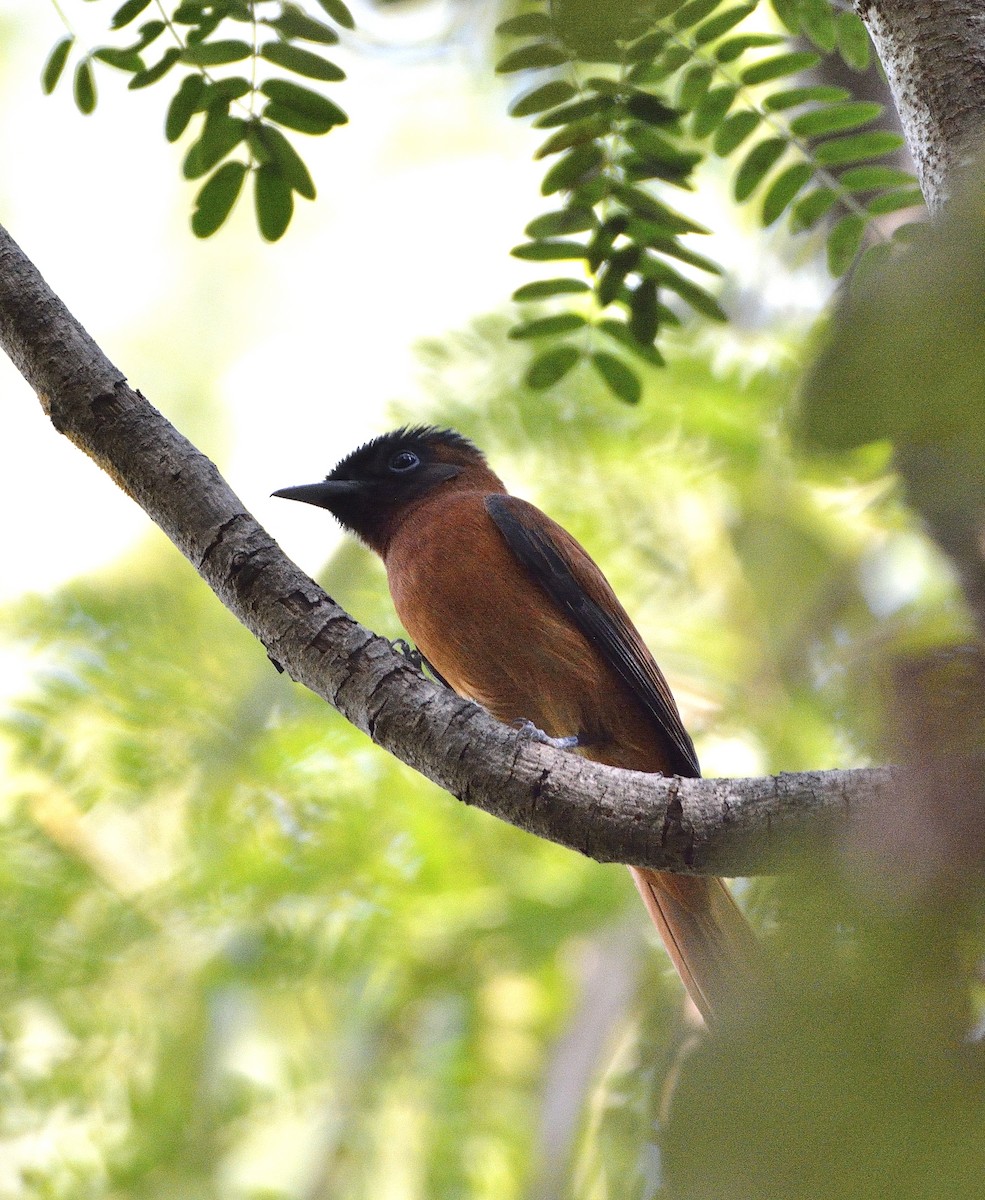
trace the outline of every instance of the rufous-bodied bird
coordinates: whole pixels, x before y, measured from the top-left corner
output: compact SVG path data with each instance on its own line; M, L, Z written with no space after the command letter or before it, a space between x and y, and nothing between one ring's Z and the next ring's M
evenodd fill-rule
M344 458L323 482L283 489L273 494L322 507L382 557L397 614L429 666L459 694L478 703L503 723L532 722L535 729L597 762L640 771L696 778L701 768L665 678L598 566L567 532L532 504L509 494L480 451L458 432L418 426L381 435ZM758 955L758 945L723 880L630 867L633 878L690 996L706 1020L725 1004Z

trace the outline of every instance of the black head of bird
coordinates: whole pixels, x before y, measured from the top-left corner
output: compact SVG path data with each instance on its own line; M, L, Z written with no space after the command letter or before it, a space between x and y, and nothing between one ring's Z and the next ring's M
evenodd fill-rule
M279 489L272 496L295 500L328 509L345 528L380 551L397 521L437 488L504 490L501 481L491 472L481 451L472 442L457 432L429 426L404 427L376 437L343 458L322 482Z

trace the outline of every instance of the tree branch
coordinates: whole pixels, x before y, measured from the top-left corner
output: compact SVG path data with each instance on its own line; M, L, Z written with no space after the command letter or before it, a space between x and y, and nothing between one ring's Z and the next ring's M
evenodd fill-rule
M0 343L37 393L54 426L110 474L158 524L228 608L296 679L326 700L377 743L463 801L598 860L712 874L747 875L779 867L797 839L843 821L849 811L883 804L896 787L891 769L816 772L737 780L683 780L609 768L538 744L499 723L475 705L428 681L380 639L354 621L282 552L225 483L214 464L183 437L125 379L55 295L6 231L0 226Z
M985 13L979 0L855 0L855 8L867 27L885 71L910 152L916 164L924 196L932 213L938 212L950 194L954 174L979 148L985 123Z

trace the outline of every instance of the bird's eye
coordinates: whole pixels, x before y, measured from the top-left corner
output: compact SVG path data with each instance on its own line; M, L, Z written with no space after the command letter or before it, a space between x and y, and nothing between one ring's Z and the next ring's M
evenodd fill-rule
M400 473L404 473L412 470L420 464L420 459L418 455L412 451L407 449L403 449L394 454L389 463L390 470Z

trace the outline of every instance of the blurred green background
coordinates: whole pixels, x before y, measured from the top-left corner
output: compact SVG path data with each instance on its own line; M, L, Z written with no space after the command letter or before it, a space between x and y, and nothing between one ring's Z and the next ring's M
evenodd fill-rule
M99 514L128 507L87 462L77 468L39 414L22 444L5 448L4 481L22 552L16 576L4 581L5 751L0 821L0 1197L445 1200L974 1196L982 1192L982 1067L977 1030L979 900L965 873L907 891L879 856L907 865L880 828L810 850L797 873L736 888L778 961L782 987L703 1040L624 870L592 863L470 811L382 753L325 706L284 679L161 536L133 524L107 543ZM406 420L452 425L477 441L515 490L544 507L596 555L670 678L708 775L864 765L898 754L906 729L892 717L901 664L958 652L971 632L950 568L904 503L881 426L807 459L793 449L790 417L820 288L808 251L744 226L728 335L681 334L668 370L650 370L639 407L619 405L585 372L546 396L519 387L528 353L506 339L509 317L480 295L449 309L455 254L434 288L425 255L410 268L423 311L398 329L399 388L367 337L337 377L333 357L347 296L317 226L261 251L244 221L223 243L193 246L183 227L187 196L164 219L175 258L136 314L82 282L96 261L109 281L126 277L127 237L153 244L154 224L114 238L137 194L111 210L94 243L77 232L45 251L80 317L158 404L220 461L269 524L349 611L378 632L398 636L381 566L356 544L335 542L327 516L264 505L267 492L325 470L360 437ZM454 47L386 65L426 80L405 123L436 121L443 87L460 88L489 145L506 141L486 81ZM6 96L27 95L51 32L7 0L0 13ZM16 237L30 190L22 124L8 104L0 134L16 166L2 184ZM476 146L452 135L385 158L399 187L404 154L449 176ZM783 301L740 269L746 257L789 267ZM530 178L521 144L505 190L521 212ZM381 313L355 304L354 320L390 351ZM11 373L0 381L11 415L35 403ZM44 154L53 172L71 137L62 112ZM97 139L85 148L108 168L113 152ZM91 539L92 562L77 561L72 544ZM70 188L70 163L47 203Z

